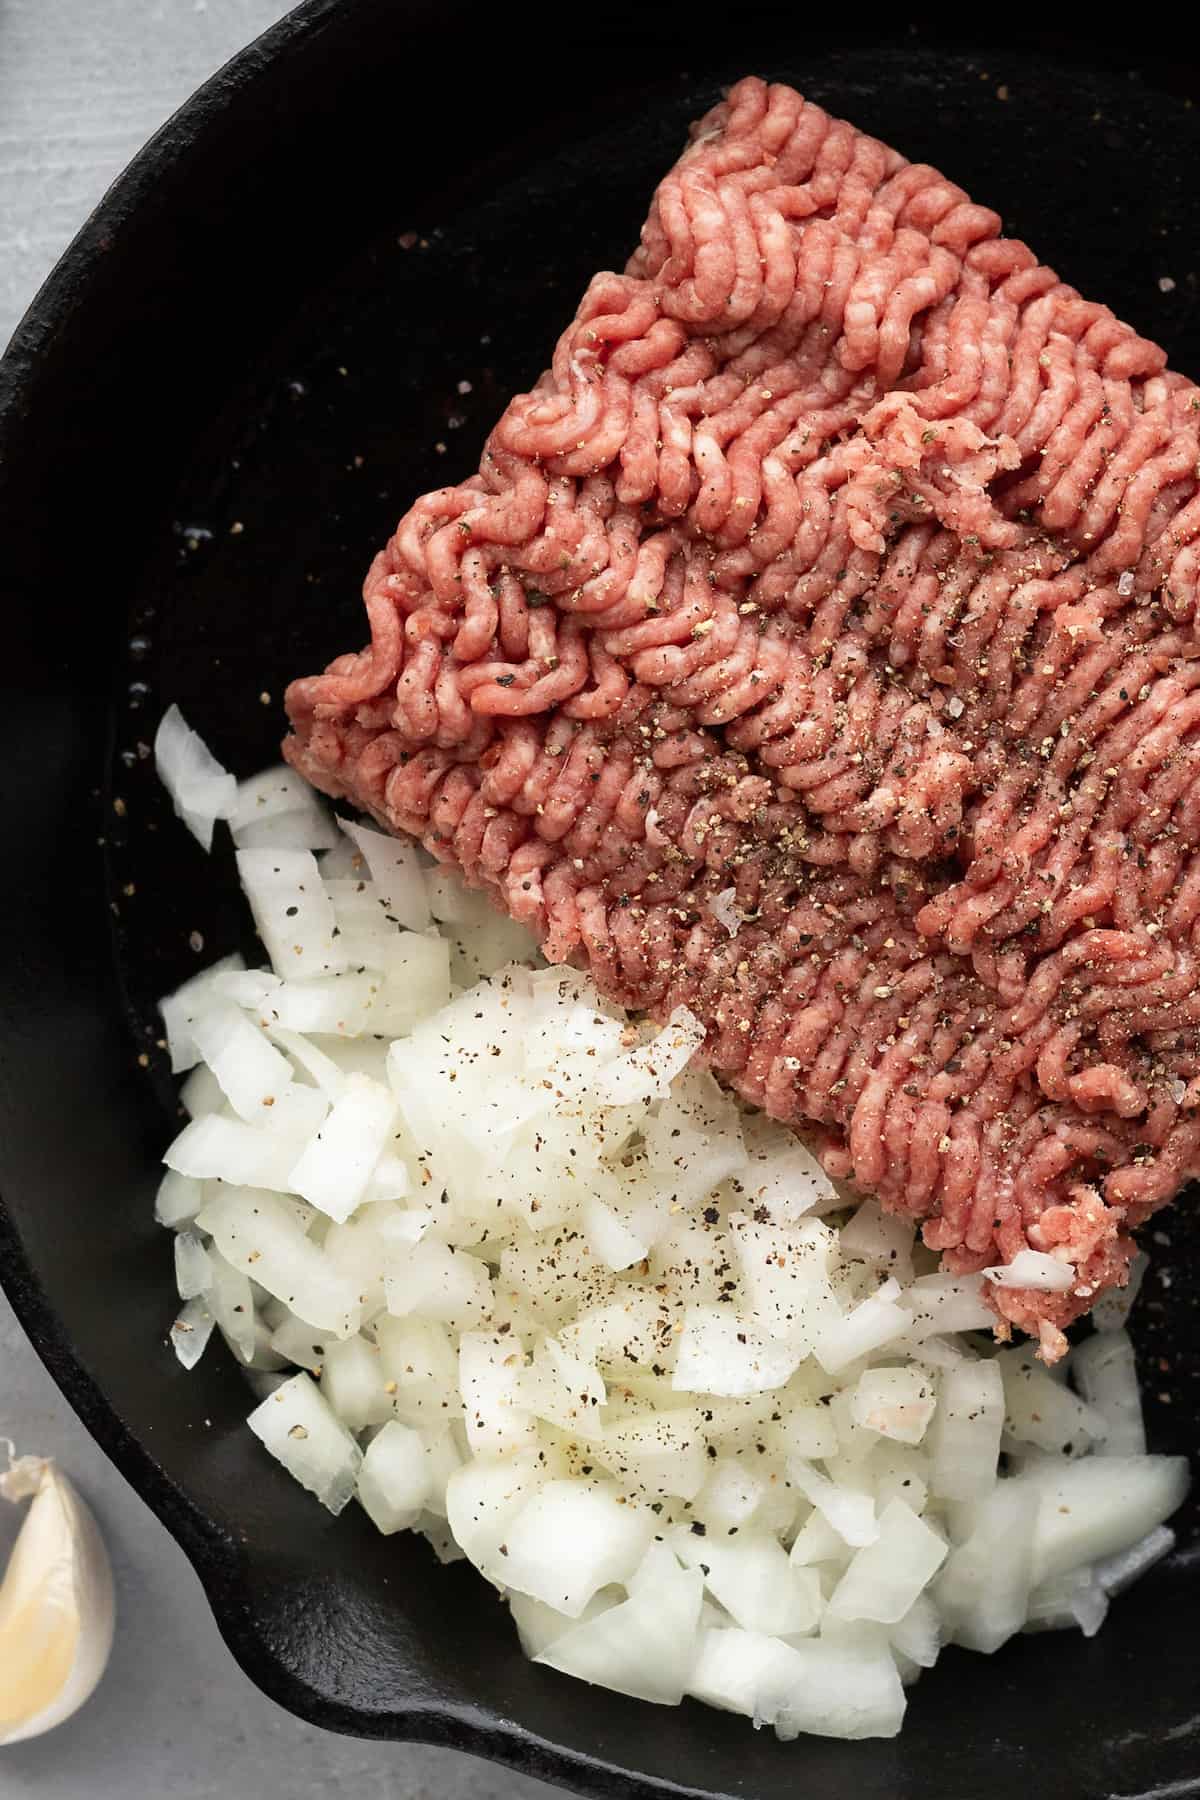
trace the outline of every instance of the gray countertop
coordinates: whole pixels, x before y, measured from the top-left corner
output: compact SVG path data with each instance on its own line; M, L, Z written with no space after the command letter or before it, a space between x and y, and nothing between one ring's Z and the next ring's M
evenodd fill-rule
M473 1759L424 1747L359 1743L303 1725L262 1696L239 1671L220 1640L195 1575L176 1546L87 1435L43 1369L0 1295L0 1431L21 1449L55 1455L91 1501L111 1548L118 1582L119 1622L112 1662L97 1694L74 1719L40 1740L0 1750L0 1800L112 1800L155 1795L167 1800L300 1800L338 1790L364 1800L386 1795L392 1800L535 1800L551 1790ZM148 135L216 67L288 9L280 0L0 0L0 345L4 344L39 283L104 189ZM0 1518L0 1554L6 1554L17 1519Z

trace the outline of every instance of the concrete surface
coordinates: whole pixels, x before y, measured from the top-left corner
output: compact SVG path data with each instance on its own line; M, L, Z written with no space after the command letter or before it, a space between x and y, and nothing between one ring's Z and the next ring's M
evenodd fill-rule
M337 1792L355 1800L545 1800L552 1790L466 1757L422 1747L359 1743L303 1726L266 1699L242 1675L220 1641L198 1583L177 1547L87 1436L42 1368L0 1295L0 1431L21 1449L54 1455L78 1482L98 1514L113 1555L120 1599L117 1641L108 1671L96 1695L74 1719L40 1740L0 1750L0 1800L300 1800ZM0 345L4 344L37 286L105 187L158 124L223 61L288 10L279 0L0 0ZM0 1552L6 1553L16 1522L14 1515L0 1520Z

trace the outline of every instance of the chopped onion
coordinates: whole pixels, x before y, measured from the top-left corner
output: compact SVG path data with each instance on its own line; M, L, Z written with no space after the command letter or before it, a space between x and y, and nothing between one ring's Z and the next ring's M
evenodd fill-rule
M185 1369L192 1369L203 1354L212 1333L214 1321L203 1295L188 1300L179 1311L170 1332L170 1341L179 1361Z
M194 1021L210 1006L221 986L222 978L230 972L243 970L244 965L241 956L234 954L222 959L190 979L159 1002L159 1010L163 1019L172 1071L180 1074L201 1061L201 1052L193 1034Z
M867 1656L837 1644L809 1640L790 1645L765 1635L733 1628L703 1630L688 1692L711 1705L746 1715L760 1724L772 1724L780 1738L792 1739L802 1732L855 1739L895 1736L900 1727L906 1702L894 1662L884 1649Z
M330 974L348 966L335 938L336 919L312 852L304 850L248 849L237 851L237 871L253 912L256 927L276 972L285 982Z
M413 1528L422 1514L431 1486L431 1472L425 1442L416 1430L393 1420L385 1424L367 1447L358 1475L357 1497L374 1524L384 1534Z
M998 1481L981 1499L960 1510L958 1539L936 1581L935 1597L950 1640L977 1651L992 1652L1021 1629L1026 1617L1033 1578L1034 1535L1039 1509L1038 1497L1030 1485L1013 1479Z
M535 1659L559 1671L651 1703L677 1705L683 1698L691 1674L704 1585L696 1572L683 1569L666 1546L652 1543L629 1581L629 1598L614 1606L586 1607L578 1623L567 1622L567 1630L557 1631ZM529 1598L520 1596L520 1604L530 1606Z
M1189 1474L1186 1458L1163 1455L1068 1459L1048 1458L1022 1471L1013 1481L1030 1484L1040 1499L1034 1543L1034 1572L1037 1585L1086 1564L1111 1557L1141 1541L1177 1508L1188 1490Z
M1114 1596L1122 1592L1174 1549L1176 1542L1175 1532L1165 1526L1159 1526L1128 1548L1097 1561L1095 1568L1096 1578L1107 1594Z
M231 817L236 807L237 787L235 778L220 765L197 733L187 726L177 706L172 705L163 716L155 736L154 749L157 772L172 799L177 814L206 851L211 849L214 821Z
M291 769L281 764L237 785L235 804L228 818L236 847L282 848L298 850L326 850L338 842L338 832L327 811L306 781Z
M740 1104L694 1061L705 1032L683 1007L658 1029L605 1003L582 972L543 966L529 933L416 849L358 823L341 830L293 772L277 768L239 788L231 817L240 873L273 968L247 970L233 957L186 983L162 1007L188 1123L168 1150L155 1215L173 1230L181 1307L170 1335L179 1362L191 1368L217 1325L259 1402L250 1423L273 1455L335 1512L354 1495L379 1532L417 1531L443 1562L466 1558L508 1598L526 1652L550 1668L664 1705L690 1693L793 1737L802 1730L849 1738L894 1735L910 1684L948 1642L990 1651L1024 1628L1098 1627L1110 1597L1172 1546L1164 1521L1187 1489L1183 1460L1146 1456L1132 1352L1115 1313L1098 1308L1097 1333L1049 1374L1028 1348L1000 1350L960 1334L991 1328L995 1286L1066 1293L1077 1278L1061 1258L1027 1250L981 1275L936 1274L911 1220L849 1197L790 1130ZM732 932L741 925L732 888L712 903Z
M203 1294L212 1282L212 1262L200 1238L194 1232L182 1231L176 1236L174 1249L177 1292L181 1300L186 1301Z
M987 1267L982 1272L985 1278L998 1286L1050 1292L1067 1292L1074 1286L1077 1278L1074 1266L1055 1256L1027 1248L1018 1251L1008 1264Z
M1091 1317L1096 1330L1101 1332L1124 1328L1138 1295L1150 1260L1145 1251L1138 1251L1129 1264L1128 1281L1124 1287L1110 1289L1101 1294L1092 1307Z
M1001 1371L995 1362L983 1361L946 1370L940 1378L938 1402L930 1433L932 1493L949 1500L967 1500L988 1492L995 1480L1005 1411L1005 1397Z
M396 923L414 932L422 932L430 926L431 918L428 895L417 853L414 846L355 822L340 819L341 826L363 858L386 909Z
M921 1441L934 1412L936 1403L934 1385L926 1373L916 1366L898 1366L864 1370L853 1391L853 1418L863 1428L904 1443L915 1444Z
M361 1202L391 1133L396 1114L396 1104L390 1088L363 1075L351 1074L324 1122L289 1171L285 1185L336 1221L345 1221Z
M900 1499L892 1499L879 1516L877 1539L858 1550L829 1601L830 1611L842 1618L896 1624L906 1615L947 1557L947 1542Z
M508 1526L502 1560L506 1584L576 1618L599 1588L628 1580L642 1559L652 1537L653 1515L647 1510L629 1505L614 1485L572 1480L551 1480L523 1506Z
M354 1493L363 1455L349 1432L337 1419L308 1375L301 1373L284 1382L248 1416L250 1429L298 1482L315 1495L331 1513L340 1513Z
M678 1391L734 1397L783 1387L802 1359L790 1346L755 1330L728 1307L705 1305L686 1308L672 1385Z
M673 1539L674 1548L687 1567L699 1570L709 1592L738 1626L777 1637L802 1635L815 1629L824 1603L816 1570L793 1564L776 1538L764 1532L750 1533L722 1541L698 1537L687 1527L680 1527Z
M1071 1371L1090 1409L1104 1427L1102 1439L1097 1446L1098 1454L1113 1456L1140 1455L1146 1451L1146 1438L1132 1342L1124 1331L1117 1329L1093 1335L1077 1348L1071 1359Z

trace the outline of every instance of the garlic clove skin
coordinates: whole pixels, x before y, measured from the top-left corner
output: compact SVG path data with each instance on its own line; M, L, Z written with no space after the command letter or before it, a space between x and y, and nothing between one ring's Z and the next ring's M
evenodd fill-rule
M31 1498L0 1588L0 1747L38 1736L71 1716L93 1691L107 1664L113 1638L115 1610L111 1563L93 1516L70 1481L51 1460L26 1456L14 1461L0 1479L0 1495L12 1501Z

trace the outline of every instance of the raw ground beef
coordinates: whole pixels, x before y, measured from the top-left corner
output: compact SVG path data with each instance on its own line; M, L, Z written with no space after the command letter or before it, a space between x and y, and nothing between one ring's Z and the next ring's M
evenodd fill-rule
M708 1024L711 1064L748 1100L815 1133L829 1166L924 1222L924 1237L956 1272L1008 1260L1023 1246L1063 1251L1078 1273L1070 1293L998 1289L995 1308L1058 1355L1062 1328L1126 1273L1134 1227L1200 1166L1200 640L1195 617L1200 536L1200 394L1151 343L1063 283L957 187L783 88L748 78L694 128L689 148L661 185L626 273L597 275L534 392L514 398L490 437L478 476L419 498L370 569L364 589L372 643L290 688L288 759L320 788L415 836L538 930L550 959L582 958L610 997L660 1016L684 1002Z

